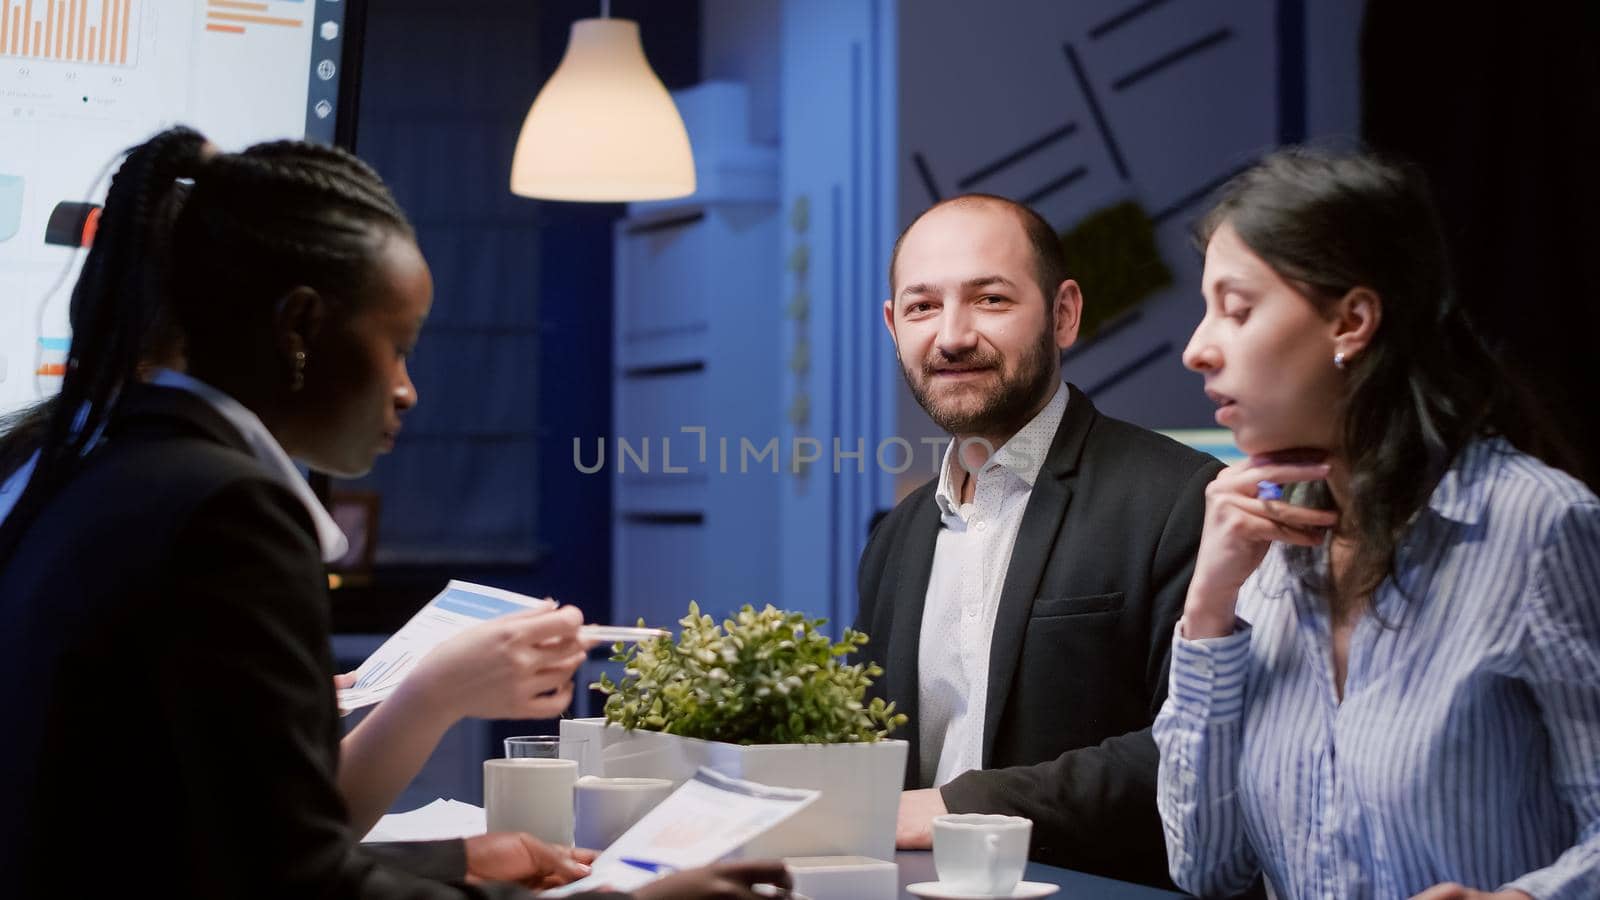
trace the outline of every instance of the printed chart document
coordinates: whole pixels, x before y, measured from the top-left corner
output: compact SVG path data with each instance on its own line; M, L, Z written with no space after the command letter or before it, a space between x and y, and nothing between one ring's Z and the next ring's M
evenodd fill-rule
M814 790L779 788L731 778L704 767L601 853L592 866L591 875L563 887L541 893L540 897L559 897L604 886L626 892L672 872L703 866L721 859L813 802L820 793Z
M447 586L355 670L356 685L338 692L339 707L345 713L380 702L391 694L421 658L439 644L473 625L511 613L556 608L555 600L535 598L509 591L452 579Z

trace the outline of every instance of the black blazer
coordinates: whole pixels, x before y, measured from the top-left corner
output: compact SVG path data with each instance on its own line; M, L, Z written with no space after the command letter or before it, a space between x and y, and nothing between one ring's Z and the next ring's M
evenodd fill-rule
M1222 466L1215 459L1153 432L1101 415L1083 393L1071 385L1067 409L1028 501L1002 588L991 645L983 749L984 770L963 774L941 789L951 812L1003 812L1033 819L1033 859L1126 880L1170 887L1155 788L1159 753L1148 731L1166 695L1169 645L1192 572L1203 520L1205 488ZM925 598L940 521L935 478L902 501L874 530L860 563L858 628L871 636L860 657L878 662L886 672L872 689L910 716L907 788L926 786L934 774L919 772L918 650Z
M410 872L465 872L460 841L419 848L403 856L361 848L350 833L335 778L340 732L333 693L326 578L307 511L275 476L249 456L238 432L199 398L183 391L142 386L131 391L101 448L31 523L12 556L0 563L0 715L7 729L0 744L0 881L8 895L30 897L77 894L92 880L151 890L164 897L309 897L430 898L528 896L513 886L475 887L420 878Z

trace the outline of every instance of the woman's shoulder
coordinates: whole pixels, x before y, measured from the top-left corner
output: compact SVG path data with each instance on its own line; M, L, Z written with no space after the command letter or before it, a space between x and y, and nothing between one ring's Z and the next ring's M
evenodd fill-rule
M199 433L181 428L153 428L116 433L92 453L85 466L51 502L66 510L95 508L97 517L144 523L154 537L192 530L196 521L219 515L236 516L249 515L252 510L264 510L275 519L280 508L308 533L313 527L291 490L273 472L247 452Z
M1476 441L1465 449L1455 470L1460 482L1458 489L1464 513L1475 513L1478 519L1488 518L1490 525L1513 526L1524 532L1529 539L1537 540L1575 514L1600 514L1600 499L1579 479L1517 448L1503 437L1488 437Z
M161 480L177 492L203 495L238 482L279 483L278 476L255 456L239 430L202 398L185 390L164 387L142 386L119 411L100 452L125 477Z

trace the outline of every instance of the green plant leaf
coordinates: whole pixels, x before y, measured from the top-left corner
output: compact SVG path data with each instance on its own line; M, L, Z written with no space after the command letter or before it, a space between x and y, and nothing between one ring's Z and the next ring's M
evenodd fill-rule
M642 728L693 737L746 744L870 742L884 738L907 721L880 698L867 702L864 695L882 669L873 664L846 664L844 658L867 642L867 636L848 628L837 643L818 630L826 621L766 606L759 611L749 604L718 623L691 601L678 638L662 637L623 648L611 658L624 666L624 679L615 683L604 675L593 687L606 695L605 718L628 729Z

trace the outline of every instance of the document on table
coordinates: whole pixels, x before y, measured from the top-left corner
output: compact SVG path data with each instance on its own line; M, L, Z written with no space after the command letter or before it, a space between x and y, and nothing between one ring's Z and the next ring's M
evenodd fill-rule
M813 802L820 792L814 790L779 788L727 777L704 767L601 853L592 866L591 875L563 887L541 893L540 897L560 897L605 886L626 892L672 872L703 866L721 859Z
M339 708L345 713L380 702L391 694L421 658L439 644L467 628L487 620L515 612L556 608L555 600L535 598L509 591L452 579L445 588L382 645L355 670L356 685L338 692Z
M403 813L394 813L383 816L372 830L363 838L363 842L428 841L476 836L486 833L486 816L484 808L454 800L440 798L425 806Z

